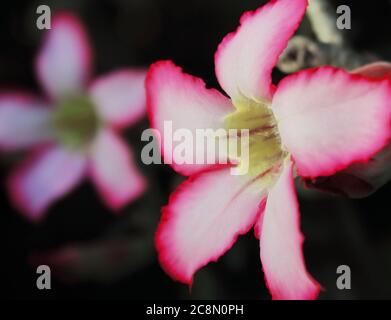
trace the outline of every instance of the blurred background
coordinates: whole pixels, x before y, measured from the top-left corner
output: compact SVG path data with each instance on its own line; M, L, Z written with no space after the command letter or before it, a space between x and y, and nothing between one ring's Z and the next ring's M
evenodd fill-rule
M109 299L269 299L260 265L258 243L252 232L240 238L233 248L217 263L212 263L197 273L191 294L187 287L171 280L159 266L153 244L153 235L159 220L161 206L166 204L169 195L183 179L166 165L144 166L137 157L140 169L149 182L149 188L143 196L123 209L119 214L114 214L104 207L92 185L87 181L51 208L41 224L31 224L10 206L4 182L10 170L21 158L22 154L0 155L0 234L2 283L0 291L5 298L54 299L58 298ZM239 18L244 11L255 9L265 2L260 0L115 0L108 1L76 0L47 1L9 1L2 3L0 22L1 45L0 56L0 83L2 88L19 88L41 93L33 71L33 60L38 49L43 32L35 27L37 6L43 4L50 5L53 14L56 10L70 10L79 16L87 28L95 54L95 75L100 75L119 68L130 66L145 67L159 59L171 59L187 72L205 79L208 86L219 88L214 73L213 56L218 44L226 34L237 27ZM319 299L391 299L391 225L390 204L391 184L389 183L366 199L354 200L301 189L299 196L302 218L302 230L306 237L304 251L309 271L324 287ZM391 1L361 2L351 0L329 1L334 9L340 4L350 5L352 13L352 29L343 33L351 49L391 61ZM52 289L39 291L36 287L36 264L48 263L52 268ZM342 264L350 266L352 273L352 289L341 291L336 288L336 268ZM140 140L141 131L149 127L146 119L124 133L139 156L143 145ZM314 38L308 22L304 21L299 33ZM276 83L284 74L276 69L274 76Z

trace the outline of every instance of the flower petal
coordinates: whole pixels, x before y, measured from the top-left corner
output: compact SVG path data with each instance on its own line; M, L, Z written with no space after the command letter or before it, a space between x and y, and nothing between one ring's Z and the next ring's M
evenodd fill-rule
M247 232L253 225L258 215L264 194L264 190L257 184L253 184L242 177L230 175L230 168L208 172L191 177L186 181L173 193L167 206L163 208L163 215L156 236L156 244L161 265L170 276L179 281L190 285L196 271L211 261L215 261L232 247L238 236Z
M292 168L292 162L283 169L279 179L268 195L266 206L259 229L260 233L260 254L267 285L274 299L290 300L315 299L319 293L320 287L311 277L307 272L302 251L303 236L300 231L300 220L298 204L294 187Z
M144 116L146 107L145 88L144 84L145 80L146 72L139 70L120 70L99 78L93 82L90 90L90 94L102 118L108 123L116 128L123 128L136 122Z
M169 120L172 125L172 132L176 132L179 129L185 129L190 131L195 138L197 129L215 129L224 128L223 121L225 116L234 111L234 109L230 101L217 91L212 89L206 89L203 81L199 79L183 73L181 69L168 61L163 61L155 64L151 67L146 81L147 93L147 101L148 115L153 128L158 130L163 138L162 152L166 163L171 164L176 171L184 175L190 175L201 171L211 166L202 164L180 164L174 153L175 148L179 143L173 142L172 147L168 147L167 140L171 138L164 135L164 123ZM200 148L194 143L193 150L194 157L204 157L209 151L208 147ZM221 152L217 155L223 156Z
M391 98L391 82L387 80L377 81L357 75L351 75L342 70L329 67L324 67L316 69L303 71L287 77L281 82L273 99L272 108L277 121L280 134L283 144L293 156L299 175L306 177L313 177L330 175L345 168L353 163L366 161L383 147L390 140Z
M38 220L42 217L45 210L55 201L62 197L73 189L81 180L84 176L86 165L85 157L77 153L73 153L59 148L51 146L52 147L42 147L35 150L26 161L19 166L11 175L8 181L8 187L12 201L17 208L28 218L32 220Z
M361 198L366 197L375 192L384 185L391 180L391 144L389 144L379 152L366 163L355 163L343 170L338 172L331 176L317 178L315 179L305 179L305 185L310 188L314 188L322 191L353 198Z
M45 103L34 97L23 93L6 93L1 95L0 96L0 149L10 151L30 147L39 143L47 142L50 138L50 111L45 104Z
M391 79L391 63L387 62L379 61L380 62L376 62L365 65L352 71L351 73L356 74L357 74L371 78L377 79L381 79L386 78Z
M391 179L391 169L390 165L391 157L391 142L366 163L355 163L347 168L331 176L314 179L306 179L305 183L307 187L317 189L328 192L353 198L360 198L368 196L375 192ZM378 79L388 78L391 79L391 63L385 62L376 62L364 66L354 70L350 73L359 74L368 77Z
M83 90L90 73L92 56L88 38L83 27L78 19L70 13L61 13L54 16L51 29L47 31L43 46L38 54L36 62L36 71L41 84L51 98L57 99L70 94L78 94Z
M307 0L281 0L277 1L271 1L254 12L248 12L243 15L240 21L240 26L237 31L227 35L219 46L215 59L216 69L216 74L221 86L233 100L239 100L243 97L259 100L270 99L274 91L274 88L271 81L271 74L272 70L277 63L279 56L287 45L290 38L297 28L305 12L307 5Z
M134 162L132 153L128 146L114 133L107 129L101 131L91 148L90 171L90 175L107 205L114 210L117 210L141 195L144 191L146 187L146 183L144 179L138 171Z

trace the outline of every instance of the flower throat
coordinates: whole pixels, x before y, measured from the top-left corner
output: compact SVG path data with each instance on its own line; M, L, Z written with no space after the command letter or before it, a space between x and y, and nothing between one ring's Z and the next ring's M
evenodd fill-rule
M56 108L52 121L54 133L57 139L66 146L73 149L78 149L83 147L90 143L95 136L100 125L100 120L95 110L94 104L92 102L88 97L82 96L75 96L63 100Z
M248 171L243 173L248 175L253 179L270 177L269 173L273 173L277 171L280 166L281 162L286 155L282 148L276 121L272 112L269 108L267 102L258 102L251 100L244 100L239 103L235 103L236 110L227 116L224 121L226 129L249 129L248 150L248 159L246 159L248 164ZM239 170L241 170L241 161L238 165ZM241 153L239 159L241 159Z

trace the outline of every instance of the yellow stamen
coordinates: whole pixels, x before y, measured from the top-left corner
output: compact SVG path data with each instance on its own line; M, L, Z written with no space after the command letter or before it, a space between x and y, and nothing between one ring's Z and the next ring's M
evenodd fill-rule
M225 127L227 130L232 129L249 129L248 153L243 152L239 151L238 158L239 159L238 170L248 170L242 173L248 175L252 179L262 179L262 185L271 185L274 181L274 175L278 173L282 160L287 156L286 152L282 149L281 142L277 127L276 121L271 110L269 108L269 103L265 101L259 102L251 100L243 100L234 103L236 110L224 119ZM229 154L232 158L234 156L229 150ZM248 159L243 159L246 155L248 154ZM243 165L244 163L248 163L248 167ZM240 140L237 145L241 145Z

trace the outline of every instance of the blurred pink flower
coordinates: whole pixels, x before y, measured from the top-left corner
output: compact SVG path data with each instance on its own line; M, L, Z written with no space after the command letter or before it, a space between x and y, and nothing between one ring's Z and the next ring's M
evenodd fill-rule
M250 129L249 171L244 175L234 176L226 165L193 165L180 163L170 149L162 148L163 157L174 160L173 168L179 173L190 177L172 195L167 206L163 208L163 215L155 238L160 262L168 274L176 280L191 285L195 272L211 261L215 261L233 246L238 236L247 232L254 226L256 235L260 240L260 255L267 285L274 299L311 299L317 297L321 286L307 273L302 250L303 237L300 228L299 208L294 186L294 177L312 178L331 175L357 162L365 162L383 147L390 140L391 98L391 82L387 80L376 80L357 75L352 75L340 69L329 67L306 70L288 76L276 86L272 84L271 73L280 55L297 28L306 10L307 0L274 0L255 11L244 14L239 28L225 38L218 48L215 58L216 72L219 83L231 99L212 89L206 89L203 81L184 73L171 62L161 61L152 66L147 77L147 107L152 127L163 133L164 121L172 121L174 129L186 128L194 132L198 129ZM204 156L207 149L194 148L194 154Z
M131 150L116 132L136 122L145 115L145 93L144 88L145 72L141 70L125 69L114 72L89 82L92 60L91 49L84 28L76 17L68 13L60 13L53 16L52 27L45 35L44 43L38 54L35 66L39 81L44 89L47 98L38 98L22 92L3 92L0 96L0 151L14 151L31 148L31 153L25 161L11 173L8 182L8 189L13 204L30 220L39 220L47 208L55 201L69 192L87 175L93 181L106 204L113 210L118 209L142 194L147 184L136 168Z

